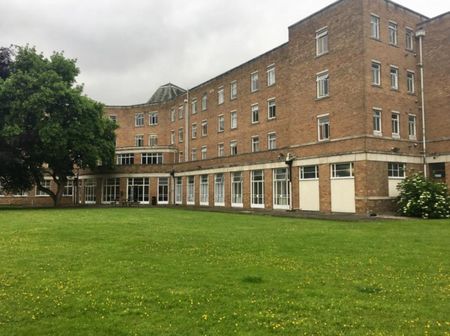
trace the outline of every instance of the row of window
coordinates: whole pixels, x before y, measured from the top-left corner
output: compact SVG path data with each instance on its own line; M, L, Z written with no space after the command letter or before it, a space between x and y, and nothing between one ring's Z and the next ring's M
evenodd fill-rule
M158 165L163 164L163 154L161 153L141 153L141 164L144 165ZM116 159L116 164L119 165L133 165L135 162L135 157L134 153L124 153L122 154L117 154Z
M157 135L153 134L149 134L151 135L148 135L148 146L153 147L157 146L158 144L158 139ZM143 147L144 145L144 135L136 135L135 138L135 147Z
M382 109L378 108L373 108L373 131L374 135L382 136ZM392 137L396 138L400 138L400 113L395 111L391 112L391 131ZM408 136L410 140L416 140L417 138L416 127L417 129L417 119L416 115L410 114L408 116Z
M398 30L399 30L397 22L392 20L388 20L388 43L394 46L398 46ZM370 18L370 27L371 27L370 31L371 37L377 40L380 40L380 18L377 14L372 14ZM405 30L405 46L406 50L412 51L414 48L414 29L406 27Z
M381 62L374 60L372 60L371 71L371 84L377 86L381 86ZM390 88L393 90L399 90L399 68L394 65L390 65L390 70L389 74L390 82ZM407 92L411 94L415 94L415 72L411 70L406 70L406 84Z
M142 112L140 112L135 114L135 126L138 127L143 127L145 124L145 114ZM154 125L158 125L158 112L149 112L148 115L148 124L154 126ZM116 117L114 116L109 116L112 117Z

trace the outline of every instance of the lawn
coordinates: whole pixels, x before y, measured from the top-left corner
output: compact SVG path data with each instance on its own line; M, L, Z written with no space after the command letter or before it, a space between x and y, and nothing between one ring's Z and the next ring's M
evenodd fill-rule
M450 220L428 220L347 222L298 219L253 215L214 213L203 211L140 208L112 209L0 210L0 335L270 335L449 335L450 328Z

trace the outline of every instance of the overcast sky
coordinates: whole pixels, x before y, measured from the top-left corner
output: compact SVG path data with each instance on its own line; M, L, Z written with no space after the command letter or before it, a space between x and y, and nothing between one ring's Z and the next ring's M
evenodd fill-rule
M77 58L81 73L77 82L84 83L86 95L109 105L128 105L146 102L160 85L171 82L184 88L193 87L287 41L288 26L334 2L331 0L127 0L0 0L0 46L30 44L48 56L53 51L64 51L67 57ZM396 2L432 18L450 10L450 2L446 0L398 0Z

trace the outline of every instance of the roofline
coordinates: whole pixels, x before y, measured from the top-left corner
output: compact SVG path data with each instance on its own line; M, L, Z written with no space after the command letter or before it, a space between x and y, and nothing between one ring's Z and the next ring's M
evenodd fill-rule
M419 26L423 24L427 24L435 20L437 20L445 16L450 14L450 11L446 11L448 12L445 12L439 15L432 18L430 18L417 24L417 26Z
M288 30L289 29L304 22L317 15L321 13L326 11L332 7L333 7L346 0L338 0L310 15L288 26ZM386 2L391 3L408 11L422 17L426 19L430 19L428 17L422 14L408 8L393 1L389 0L383 0Z

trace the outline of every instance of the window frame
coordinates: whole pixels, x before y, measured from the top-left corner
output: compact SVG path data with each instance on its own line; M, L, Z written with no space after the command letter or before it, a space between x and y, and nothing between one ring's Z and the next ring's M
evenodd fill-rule
M277 137L276 132L269 132L267 135L267 149L269 150L273 150L277 149Z
M397 66L391 65L390 68L390 86L391 90L398 91L399 89L399 69Z
M400 112L396 111L392 111L391 114L391 125L392 137L395 138L400 138ZM394 117L395 115L395 119Z
M137 112L139 113L135 113L135 127L144 127L145 123L145 117L143 112Z
M255 71L250 74L251 78L250 79L251 85L250 89L251 93L253 93L259 91L259 72L257 71Z
M238 128L238 115L236 110L234 110L230 112L230 129L233 130Z
M379 136L383 135L382 134L382 110L381 108L373 107L372 110L372 116L373 134ZM377 125L379 129L376 128Z
M267 82L267 86L270 87L276 84L276 75L275 64L272 64L268 66L266 72Z
M329 70L325 70L316 74L316 98L318 99L322 99L330 96Z
M372 60L371 63L371 84L375 86L381 86L381 69L382 67L381 62L374 60Z
M252 153L259 152L260 150L260 140L258 135L255 135L251 137L251 147Z
M316 48L316 57L318 57L326 54L329 52L328 39L328 26L326 26L316 30L315 34Z
M371 38L376 40L380 40L380 18L378 15L371 13L370 16L370 36Z
M251 122L252 124L256 124L259 123L259 104L257 103L251 105ZM255 119L255 114L257 118ZM256 115L255 113L256 111Z
M388 26L388 41L390 45L394 46L398 46L398 26L397 22L390 20L389 19Z
M352 162L341 162L337 163L331 164L331 179L354 179L354 163ZM341 167L345 165L348 165L348 168L346 168L342 169ZM348 176L347 174L339 175L343 172L347 172L348 170ZM339 165L340 167L341 165L340 169L337 169Z
M317 116L317 125L318 137L318 141L322 142L325 141L329 141L331 136L331 131L329 114L325 114ZM322 137L326 132L327 137ZM323 120L327 120L324 123Z
M158 125L158 112L156 111L151 111L153 112L149 112L149 125L152 126Z

